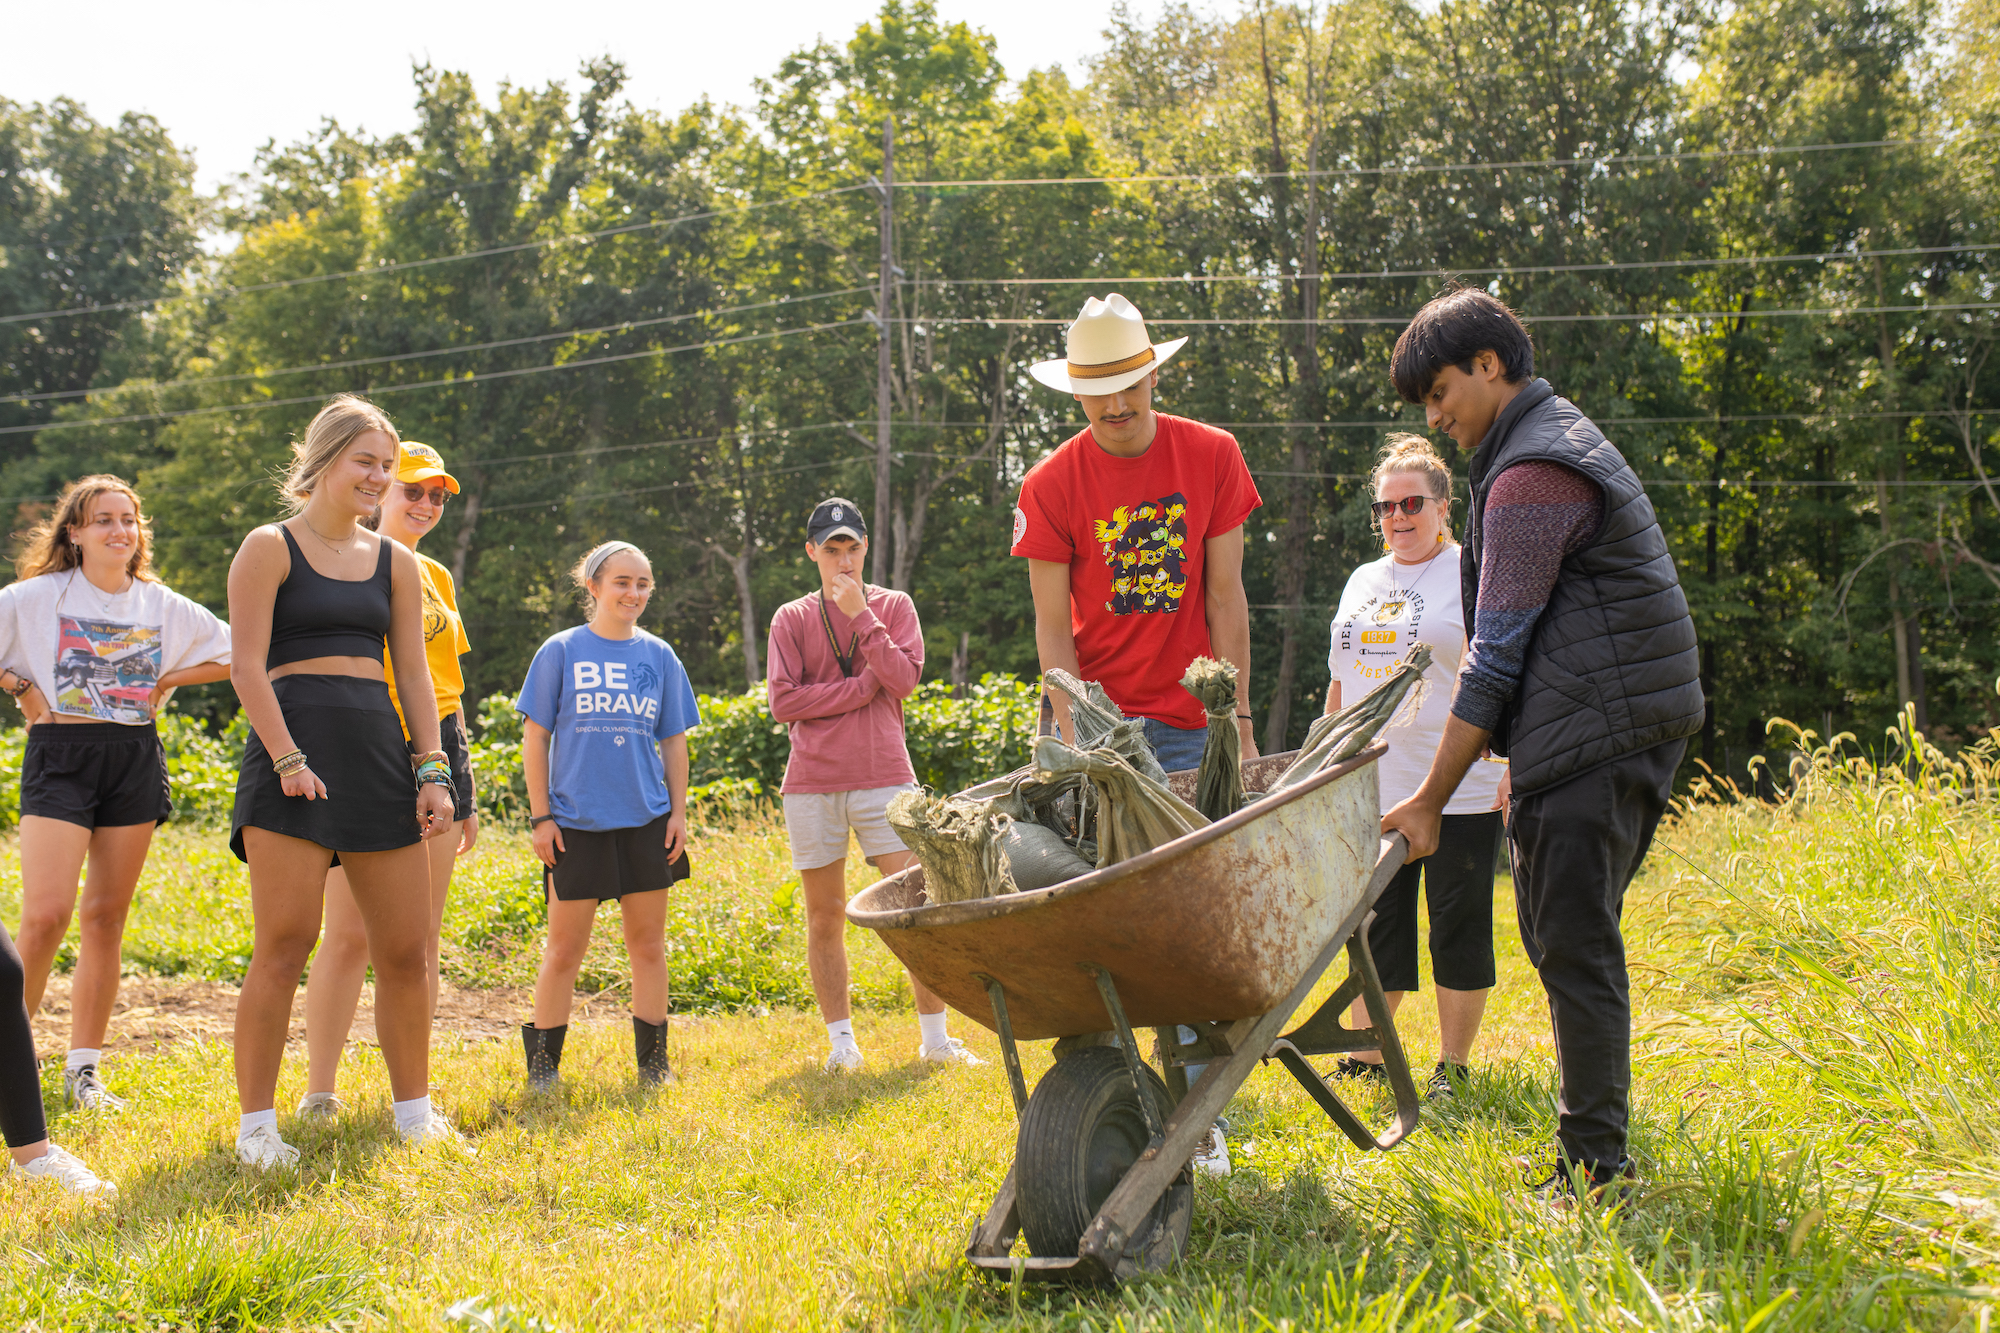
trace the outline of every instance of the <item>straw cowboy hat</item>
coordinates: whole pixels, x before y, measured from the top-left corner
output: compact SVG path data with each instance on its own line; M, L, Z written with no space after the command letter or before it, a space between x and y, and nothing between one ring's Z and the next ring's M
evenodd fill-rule
M1189 339L1185 337L1154 345L1139 311L1122 295L1114 293L1103 299L1089 298L1067 333L1067 357L1036 363L1029 368L1033 377L1048 387L1075 394L1108 395L1131 386L1165 364Z

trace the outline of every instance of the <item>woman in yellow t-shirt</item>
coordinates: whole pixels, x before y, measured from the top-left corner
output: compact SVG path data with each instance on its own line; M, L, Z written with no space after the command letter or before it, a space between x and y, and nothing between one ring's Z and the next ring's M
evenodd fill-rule
M427 842L430 871L430 926L427 948L433 1016L439 988L439 946L443 916L455 859L469 851L476 841L478 824L469 759L459 656L469 650L450 572L438 562L418 552L422 581L425 653L440 727L440 747L449 756L453 778L453 828ZM360 916L337 858L327 877L322 938L307 981L306 1020L309 1063L308 1089L299 1106L300 1115L333 1116L344 1108L335 1095L337 1071L359 999L370 955ZM413 550L441 519L447 499L460 491L436 450L427 445L404 440L398 477L383 496L372 527ZM408 735L407 708L385 656L385 671L393 700Z

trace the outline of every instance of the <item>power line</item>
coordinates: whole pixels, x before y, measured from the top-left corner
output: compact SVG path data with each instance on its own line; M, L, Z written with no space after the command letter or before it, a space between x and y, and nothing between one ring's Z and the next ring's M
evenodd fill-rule
M220 376L192 377L168 381L131 381L102 388L0 396L0 403L99 397L137 390L153 390L269 379L281 376L402 362L457 353L490 350L577 337L585 337L712 317L761 310L848 295L871 289L858 287L748 304L522 337L403 353Z
M1540 315L1518 311L1523 322L1566 323L1675 321L1784 317L1835 317L1897 313L1949 312L1982 312L2000 309L2000 303L1959 303L1945 304L1809 308L1754 308L1738 311L1684 311L1616 312ZM1149 318L1148 324L1181 327L1377 326L1408 323L1409 314L1398 315L1323 317L1313 319L1277 318L1182 318L1167 316ZM939 317L897 317L891 323L927 326L1066 326L1074 321L1065 317L1012 317L945 316Z
M364 391L371 397L425 389L457 387L479 382L551 372L572 370L690 351L710 349L772 339L793 334L808 334L864 324L868 321L858 318L663 348L657 348L533 366L474 373L458 377L376 386ZM182 418L321 402L331 395L315 394L289 398L153 413L50 423L46 425L0 427L0 435Z
M754 212L869 189L865 184L824 189L781 199L708 210L673 217L459 253L388 263L366 268L263 283L219 288L209 292L183 293L131 301L0 316L0 324L147 308L184 296L205 301L224 299L239 295L397 272L471 259L534 250L567 243L586 243L609 237L674 226L681 223Z
M1954 488L1977 489L1983 484L1977 479L1905 480L1897 481L1804 479L1787 478L1757 479L1710 478L1706 479L1640 478L1642 486L1737 488L1809 488L1850 487L1872 489L1878 485L1896 488ZM1284 471L1250 468L1251 475L1259 477L1308 478L1354 483L1370 481L1372 474L1305 471Z
M1500 267L1437 266L1419 269L1354 271L1308 274L1282 274L1029 278L907 278L908 285L923 287L1007 286L1117 286L1121 284L1205 284L1357 281L1430 277L1466 274L1514 275L1738 266L1803 262L1819 262L1948 253L1969 253L2000 249L2000 244L1987 243L1925 247L1694 259L1630 261Z
M1371 167L1331 168L1302 171L1156 174L1118 177L999 178L908 182L895 182L895 189L1007 187L1096 184L1135 184L1340 178L1441 173L1472 170L1504 170L1608 165L1616 163L1651 163L1916 146L1952 141L1961 136L1930 136L1917 138L1753 147L1738 149L1690 150L1659 154L1620 154L1554 159L1527 159L1497 162L1466 162L1446 164L1405 163Z
M222 376L190 377L168 381L133 381L100 388L0 396L0 403L102 397L130 391L265 380L279 376L402 362L444 355L487 350L650 327L704 317L741 313L860 293L869 287L850 288L692 313L427 350ZM1526 274L1703 267L1858 259L2000 249L2000 243L1706 259L1607 262L1587 264L1480 268L1447 267L1311 275L1314 281L1380 280L1453 274L1521 275ZM1081 285L1275 283L1305 280L1295 275L1184 275L1180 277L909 279L910 286L943 288L988 285ZM1399 317L1319 319L1311 322L1331 324L1391 323ZM975 317L944 317L915 323L992 323ZM1622 316L1543 316L1545 321L1607 320ZM1779 311L1744 311L1731 316L1791 313ZM1200 323L1163 317L1157 323ZM1896 307L1901 311L1954 307ZM1211 324L1250 322L1241 320L1211 320ZM1847 313L1866 314L1874 310L1857 309ZM1303 321L1266 320L1273 324ZM1064 322L1051 317L1038 322Z
M1953 141L1954 135L1921 138L1689 151L1660 154L1628 154L1570 158L1436 164L1406 163L1364 168L1330 168L1311 171L1199 173L1124 176L972 179L894 182L893 189L958 188L1008 188L1095 184L1142 184L1379 176L1657 162L1906 147ZM867 183L828 188L786 198L701 211L669 218L458 253L397 262L361 269L184 294L207 300L357 277L364 277L575 242L580 243L688 222L763 210L875 188ZM174 295L132 301L0 316L0 324L145 308L175 299Z

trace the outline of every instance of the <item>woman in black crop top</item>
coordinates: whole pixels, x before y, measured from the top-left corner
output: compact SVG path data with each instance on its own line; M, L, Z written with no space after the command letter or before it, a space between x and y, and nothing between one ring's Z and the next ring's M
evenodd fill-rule
M239 774L230 847L249 865L255 933L252 959L240 993L235 1032L235 1062L242 1119L237 1146L240 1161L259 1168L290 1166L298 1154L276 1131L275 1094L296 986L318 935L325 876L337 855L364 920L376 974L377 1026L399 1129L405 1142L463 1141L428 1101L428 863L422 841L451 827L450 770L437 763L439 726L427 709L412 711L408 745L383 676L383 644L409 697L429 697L419 568L411 551L360 526L393 479L400 455L399 437L386 415L362 398L340 394L318 413L298 443L281 491L294 516L250 533L230 567L229 592L234 652L231 677L253 730Z

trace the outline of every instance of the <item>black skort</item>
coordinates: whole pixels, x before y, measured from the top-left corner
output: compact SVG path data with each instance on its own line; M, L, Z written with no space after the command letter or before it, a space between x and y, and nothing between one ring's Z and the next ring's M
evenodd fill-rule
M668 816L664 815L644 826L597 832L561 828L563 850L556 852L556 866L544 869L545 888L561 901L612 900L628 895L665 889L692 874L686 850L669 863L664 842Z
M453 822L459 822L470 818L474 811L474 781L470 767L468 741L456 711L440 719L440 748L447 756L451 771L453 800Z
M20 815L56 819L89 829L166 823L172 812L165 758L156 727L150 722L140 725L100 722L71 724L45 723L29 728L21 776Z
M309 766L328 790L326 799L287 796L262 740L253 732L241 764L232 817L231 851L246 861L242 831L248 826L310 841L337 853L393 850L421 842L409 750L386 683L359 677L294 673L271 682L294 745L306 752Z

